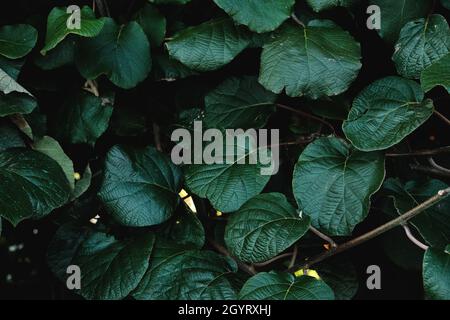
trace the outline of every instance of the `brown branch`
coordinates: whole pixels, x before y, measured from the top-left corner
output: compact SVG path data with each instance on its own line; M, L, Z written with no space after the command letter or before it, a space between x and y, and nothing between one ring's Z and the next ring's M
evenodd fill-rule
M448 125L450 126L450 120L442 114L436 110L434 110L434 114Z
M290 257L294 254L290 252L288 253L282 254L275 257L271 259L264 262L258 263L254 263L254 266L257 267L264 267L271 264L272 263L285 258Z
M335 133L335 129L332 124L325 120L321 118L305 112L288 106L281 104L276 104L276 106L282 109L284 109L297 114L303 117L305 117L319 122L325 125L331 129L333 133Z
M163 152L163 150L161 142L160 131L160 127L154 121L153 126L153 130L155 145L157 150L161 152Z
M304 28L306 28L305 24L297 17L295 13L293 13L292 12L291 17L293 20L294 21L298 24Z
M294 266L298 255L298 246L296 245L294 245L294 248L291 260L288 267L290 268Z
M397 154L393 153L388 153L387 152L386 157L405 157L424 156L429 156L442 154L446 153L450 153L450 146L446 146L446 147L428 150L421 150L415 151L408 153L401 153Z
M428 159L428 160L431 166L434 168L443 172L448 172L446 173L450 174L450 170L436 163L434 159L431 157L429 158Z
M210 244L214 248L220 253L233 259L241 270L251 275L255 275L256 273L253 266L248 265L244 263L232 256L226 248L213 240L212 238L208 237L207 239Z
M436 195L430 198L421 204L398 217L369 232L347 242L337 246L336 248L324 252L301 264L296 265L288 269L287 272L294 272L300 269L309 269L310 267L331 257L348 250L368 241L394 228L405 224L410 220L447 197L450 193L450 188L439 191Z

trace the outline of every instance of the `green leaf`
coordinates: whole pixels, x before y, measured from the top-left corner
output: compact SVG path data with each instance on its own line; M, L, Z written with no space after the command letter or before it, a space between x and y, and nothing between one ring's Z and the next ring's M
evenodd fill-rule
M76 199L78 198L86 192L89 188L91 184L92 177L92 173L89 165L88 165L85 170L80 180L76 182L72 197L72 199Z
M70 192L70 187L65 175L58 163L49 157L39 152L19 148L15 148L0 152L0 198L0 215L15 225L27 217L40 218L48 214L53 210L64 205L69 198Z
M422 71L447 54L450 50L450 31L449 26L445 18L440 15L433 15L425 19L421 19L410 22L402 28L399 39L395 47L395 52L392 58L395 63L398 73L406 78L419 79Z
M228 221L225 232L225 242L232 255L244 262L255 263L267 261L281 253L287 249L300 239L308 230L310 225L310 221L309 217L299 217L295 208L290 205L284 195L277 193L260 194L254 197L245 203L237 212L232 214Z
M178 214L174 216L171 222L161 230L160 234L170 241L177 244L194 249L200 249L204 246L205 242L205 231L202 224L195 213L193 212L186 206L186 208L182 208Z
M321 138L308 145L300 156L294 170L293 183L294 194L300 209L312 219L312 225L331 235L340 236L350 235L356 225L364 220L368 213L370 205L370 198L381 186L385 177L384 158L382 154L377 152L365 153L357 150L343 140L336 138Z
M34 47L37 41L38 33L36 29L29 25L20 24L16 25L12 25L4 26L0 28L0 54L7 58L14 59L21 58L27 55ZM1 74L0 77L1 80Z
M445 6L445 8L450 10L450 0L441 0L441 3L444 8Z
M431 248L426 251L423 262L423 280L426 298L433 300L450 300L450 248L449 246L445 252L441 250Z
M125 89L129 89L134 87L145 79L150 71L151 67L150 45L144 32L137 22L131 22L126 25L119 26L110 18L105 18L105 24L100 34L94 38L87 38L81 39L78 43L76 55L76 64L82 76L88 79L95 79L104 73L111 82L120 87Z
M154 255L152 257L151 264L144 278L132 296L139 300L236 300L236 295L227 276L237 271L237 266L233 260L210 251L205 251L193 250L191 251L177 250L156 247Z
M157 8L149 4L147 4L136 14L135 18L136 22L140 25L147 36L150 43L152 47L159 47L163 42L165 37L166 31L166 18L161 14Z
M317 270L320 276L332 289L335 295L336 300L350 300L354 298L358 291L359 286L358 279L358 275L356 270L354 266L351 262L341 259L336 258L320 264L317 268Z
M395 43L398 39L401 29L408 22L420 18L426 17L430 11L433 0L398 0L394 1L390 0L370 0L370 4L379 6L381 13L381 30L378 31L381 37L390 43Z
M308 5L316 12L318 12L336 7L349 7L359 1L360 0L307 0Z
M15 93L11 93L7 95L0 93L0 117L16 114L29 114L37 107L37 103L35 99L29 96L24 95Z
M178 60L193 70L202 71L210 71L218 69L231 61L250 44L250 36L248 32L241 28L234 25L231 19L222 18L209 21L197 26L186 28L175 35L166 45L169 51L170 56Z
M75 59L76 41L74 38L69 36L60 42L57 47L53 49L49 52L47 52L45 56L39 54L35 59L35 64L40 68L44 70L51 70L62 67L68 65L72 65Z
M248 200L261 192L270 179L270 176L261 174L261 170L267 167L261 163L260 157L257 157L258 151L256 147L252 145L235 142L241 137L246 137L240 134L234 141L224 141L224 149L234 150L237 157L233 157L234 161L227 160L227 151L224 152L222 163L206 164L195 164L184 166L186 185L189 190L200 197L208 199L215 209L224 212L232 212L237 210ZM251 159L257 160L253 165Z
M79 292L85 299L106 300L115 300L122 299L129 295L137 286L143 277L149 265L149 261L155 240L153 233L148 233L140 237L121 241L114 239L114 237L101 233L93 233L82 242L75 256L71 263L80 267L81 273L81 289Z
M171 58L166 54L157 54L153 57L154 61L154 66L152 71L153 77L156 81L164 81L171 82L179 79L183 79L190 76L199 74L197 72L190 69L177 60Z
M0 56L0 70L2 70L14 80L17 81L18 78L21 70L25 62L25 59L21 59L11 60L6 58L2 56Z
M242 300L324 300L334 300L334 294L330 287L324 282L308 276L302 276L296 279L292 274L271 272L269 273L261 272L249 279L244 285L239 294L239 299Z
M45 136L34 143L33 148L38 151L48 156L54 160L58 163L65 174L70 186L73 191L75 186L74 179L74 168L72 160L66 155L58 142L49 136Z
M355 79L361 67L360 58L360 46L349 33L336 26L322 25L320 21L314 20L305 28L296 25L286 24L276 31L270 41L264 47L261 58L261 65L259 81L265 88L279 94L285 89L287 94L292 97L305 96L309 98L316 99L326 96L334 96L346 91Z
M100 33L105 23L105 19L97 19L91 8L84 5L80 12L80 28L69 29L67 26L72 14L67 13L67 7L57 7L53 8L48 17L47 22L47 29L45 45L41 52L43 56L49 51L53 49L70 34L74 34L83 37L95 37Z
M4 93L6 95L12 93L22 93L27 95L31 97L34 97L28 91L19 84L17 83L15 79L5 72L4 70L0 69L0 91Z
M383 150L391 147L397 144L428 120L433 113L434 109L433 103L430 99L424 100L424 93L420 86L416 82L398 77L388 77L376 81L363 90L354 101L347 120L343 123L343 130L346 136L352 143L357 148L364 151Z
M284 21L290 17L295 0L214 0L215 3L229 15L231 16L236 23L246 25L253 31L260 33L272 31L279 27Z
M260 85L255 77L242 77L240 78L231 78L227 80L205 97L205 117L203 120L206 126L210 128L228 129L229 128L240 128L244 129L255 128L260 128L265 126L270 116L275 110L275 101L277 96Z
M421 84L424 91L427 92L437 86L443 86L450 94L450 52L437 61L421 72Z
M384 188L387 192L394 200L394 205L399 215L400 215L414 208L423 202L435 195L441 190L447 189L448 185L438 180L430 180L425 182L419 181L410 181L404 184L397 179L390 179L385 181ZM450 241L450 199L445 199L438 204L428 209L410 221L419 232L423 239L428 242L431 246L443 249Z
M19 130L12 124L5 119L0 119L0 152L8 149L13 148L25 147L25 143L20 134Z
M86 92L82 91L73 97L67 100L57 112L54 122L54 126L55 135L60 139L74 144L83 143L94 145L98 138L107 130L111 116L113 112L113 108L108 99L100 98Z
M121 223L128 226L148 226L160 224L170 218L179 202L178 192L181 188L182 173L171 161L168 157L151 147L143 149L135 149L123 146L115 146L108 153L106 160L104 179L99 195L107 210Z

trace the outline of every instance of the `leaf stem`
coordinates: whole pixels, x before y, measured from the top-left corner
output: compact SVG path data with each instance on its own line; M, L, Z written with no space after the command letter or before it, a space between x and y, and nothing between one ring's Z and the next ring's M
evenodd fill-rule
M409 240L417 246L422 249L426 251L429 247L428 246L424 244L416 238L414 236L412 233L410 227L405 224L402 226L405 231L406 234Z
M340 245L333 249L324 252L303 263L295 265L287 270L287 272L294 272L300 269L308 269L312 266L328 258L348 250L368 241L396 227L403 225L413 218L444 199L450 194L450 188L448 188L438 192L438 193L424 202L395 219L392 220L367 233Z
M310 231L311 231L316 235L330 244L331 248L337 248L337 245L332 238L328 236L321 232L317 229L312 226L309 227Z
M333 133L334 135L335 133L335 129L332 124L325 120L321 118L310 114L291 107L281 104L276 104L277 107L290 111L304 117L317 121L325 125L331 129Z
M297 17L295 13L293 13L292 12L291 17L293 20L294 21L298 24L304 28L306 28L305 24Z
M264 262L259 263L255 263L254 266L257 267L264 267L271 264L272 263L285 258L290 257L294 254L292 252L288 252L277 256L271 259Z
M450 172L446 171L433 167L424 166L424 165L411 164L410 167L412 170L421 172L426 174L439 176L446 177L450 177Z

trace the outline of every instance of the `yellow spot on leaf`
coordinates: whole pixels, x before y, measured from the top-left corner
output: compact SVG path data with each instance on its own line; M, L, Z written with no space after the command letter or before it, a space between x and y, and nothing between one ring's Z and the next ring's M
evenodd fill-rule
M322 280L317 272L318 271L312 270L306 270L306 275L305 272L303 269L301 269L295 272L295 276L297 277L306 276L304 275L312 277L318 280Z

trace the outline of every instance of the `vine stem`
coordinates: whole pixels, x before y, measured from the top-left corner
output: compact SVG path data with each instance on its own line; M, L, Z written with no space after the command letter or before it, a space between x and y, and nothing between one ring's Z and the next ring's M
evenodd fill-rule
M310 114L291 107L281 104L276 104L277 107L283 109L284 109L297 114L301 116L315 120L325 125L331 129L333 133L335 133L335 129L332 124L331 124L327 121L321 118Z
M389 157L404 157L423 156L429 156L442 154L446 153L450 153L450 146L446 146L446 147L428 150L421 150L415 151L408 153L397 153L399 154L393 153L387 153L386 156Z
M327 242L331 247L332 248L337 248L337 245L332 238L324 234L317 229L312 226L310 226L310 231L311 231L316 235Z
M411 219L415 217L427 209L438 203L447 197L450 193L450 188L448 188L438 192L436 195L430 198L416 207L410 210L397 218L392 220L369 232L347 242L339 245L335 248L322 253L314 257L310 260L300 264L298 264L288 269L287 272L295 272L300 269L304 269L305 270L318 263L323 261L328 258L348 250L368 241L396 227L404 225Z
M448 125L450 126L450 120L441 113L436 110L434 110L434 114L438 117Z
M292 19L298 24L304 28L306 28L305 24L297 17L295 13L292 13L291 16Z

